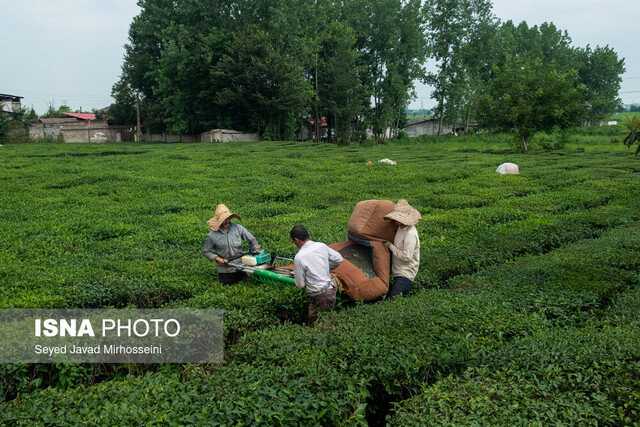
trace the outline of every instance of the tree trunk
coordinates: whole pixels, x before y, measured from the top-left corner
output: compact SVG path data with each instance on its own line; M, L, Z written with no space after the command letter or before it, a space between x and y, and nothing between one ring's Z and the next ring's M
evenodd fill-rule
M522 153L527 153L527 141L525 137L523 136L521 136L521 149Z
M404 115L404 110L402 107L402 105L400 105L396 121L395 128L396 137L398 137L399 133L399 123L401 119L402 115Z
M441 133L443 121L444 107L444 90L442 90L442 92L440 100L440 113L438 129L438 136L441 136ZM445 57L443 64L442 79L443 77L443 87L444 85L444 80L446 79L447 71L447 60Z
M318 56L316 52L315 65L315 87L316 91L315 114L315 121L314 125L315 135L315 142L320 142L320 134L319 136L320 130L319 116L318 105L319 101L318 86Z
M470 120L470 116L471 106L469 103L468 107L466 121L465 125L465 129L464 133L467 134L469 130Z

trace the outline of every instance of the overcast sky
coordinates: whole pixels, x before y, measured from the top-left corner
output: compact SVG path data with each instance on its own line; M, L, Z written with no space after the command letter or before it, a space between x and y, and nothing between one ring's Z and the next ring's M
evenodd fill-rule
M0 68L0 93L22 96L24 107L33 106L38 114L43 114L49 105L57 107L64 104L75 110L80 108L84 111L105 107L112 103L111 88L119 77L124 54L124 44L128 42L128 29L133 17L140 12L135 0L0 0L0 14L3 18L3 35L0 39L0 50L3 59ZM524 20L530 26L552 21L558 29L567 31L575 47L610 45L625 61L626 71L624 75L620 96L624 103L640 103L640 54L638 47L637 27L640 14L640 0L624 0L610 5L594 0L493 0L495 15L503 21L510 20L517 24ZM410 104L410 108L433 107L429 88L418 85L418 98Z

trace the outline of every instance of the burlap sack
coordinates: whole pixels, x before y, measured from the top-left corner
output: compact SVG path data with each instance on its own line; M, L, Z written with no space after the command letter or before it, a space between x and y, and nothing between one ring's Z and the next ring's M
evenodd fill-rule
M341 289L349 298L353 300L372 301L381 297L387 293L389 288L390 256L387 250L381 242L372 242L372 250L374 246L384 255L375 256L375 249L374 256L373 268L377 274L379 270L387 274L383 276L373 277L369 278L361 269L345 258L339 267L331 271L332 275L337 278ZM344 254L347 248L355 243L351 241L345 241L328 245L333 249ZM384 265L385 252L386 254L386 269ZM381 264L377 270L375 264Z
M384 216L393 211L395 207L395 203L388 200L366 200L357 203L348 222L348 236L349 240L389 241L393 242L396 231L396 226L391 222L384 219Z

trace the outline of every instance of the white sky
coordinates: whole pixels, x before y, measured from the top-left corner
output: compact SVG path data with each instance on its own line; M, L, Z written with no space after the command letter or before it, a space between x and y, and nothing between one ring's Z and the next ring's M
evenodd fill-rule
M640 0L624 0L611 3L593 0L492 0L494 13L503 23L511 19L516 25L525 20L529 27L552 21L558 30L567 31L574 47L599 46L603 47L607 45L617 53L619 59L624 58L626 71L623 75L623 79L619 95L624 104L640 103L640 49L638 49L638 20L640 16ZM417 84L418 98L410 104L410 108L432 108L437 104L430 98L431 88Z
M23 96L22 103L26 108L33 106L38 114L44 114L51 103L57 108L63 104L75 109L89 112L94 108L102 108L112 104L111 87L119 80L124 54L124 46L128 41L128 30L133 17L140 12L135 0L0 0L0 15L3 19L0 47L2 54L2 64L0 68L0 93Z
M2 63L0 67L0 92L24 97L23 106L33 106L38 114L43 114L51 103L56 108L63 104L85 111L105 107L112 103L111 88L119 78L124 54L124 44L128 42L128 29L133 17L140 12L135 0L0 0L0 16L4 18L0 40ZM640 0L623 0L610 5L594 0L493 0L494 14L503 21L511 19L517 24L524 20L530 26L552 21L558 29L568 31L574 46L584 47L589 43L592 47L610 45L625 61L626 69L620 95L624 103L640 103L640 53L638 49L637 25L640 14ZM430 88L418 85L418 98L410 104L410 108L431 107L435 104L430 98Z

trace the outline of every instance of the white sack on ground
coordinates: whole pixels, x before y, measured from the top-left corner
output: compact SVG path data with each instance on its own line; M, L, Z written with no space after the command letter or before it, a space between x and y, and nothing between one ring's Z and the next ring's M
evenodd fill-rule
M378 161L379 162L380 162L394 165L398 163L390 159L386 158L385 158Z
M516 164L512 163L502 163L504 164L499 165L496 171L497 173L502 174L519 174L519 168Z

